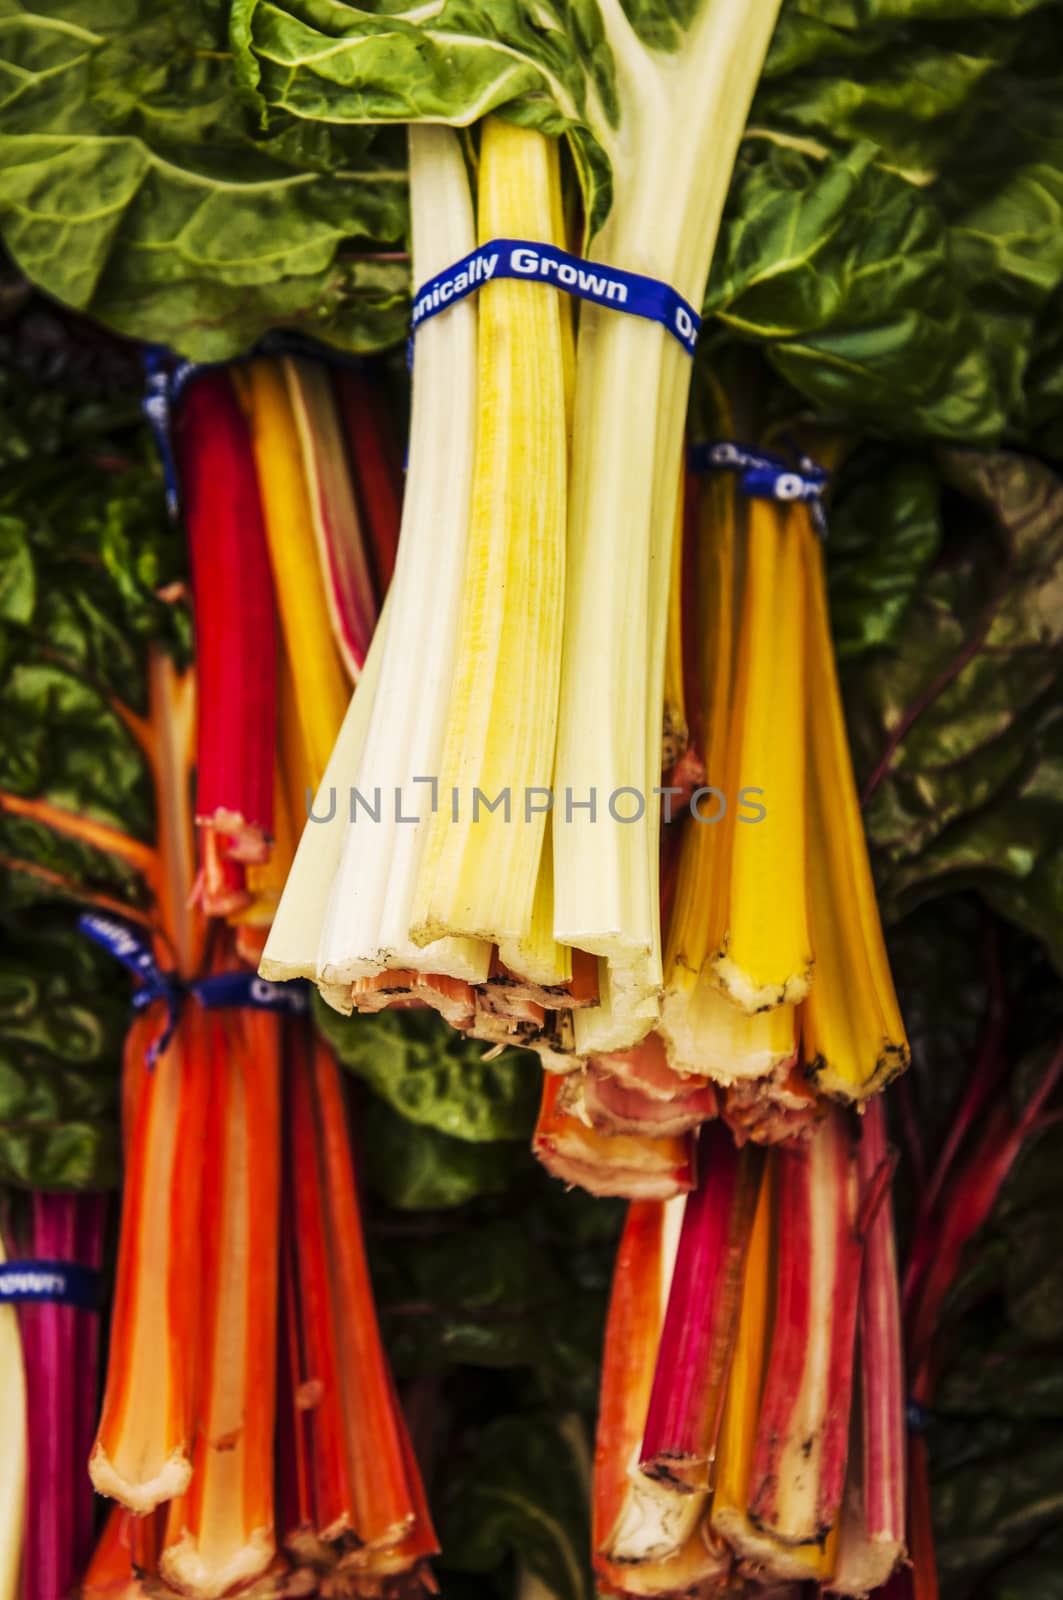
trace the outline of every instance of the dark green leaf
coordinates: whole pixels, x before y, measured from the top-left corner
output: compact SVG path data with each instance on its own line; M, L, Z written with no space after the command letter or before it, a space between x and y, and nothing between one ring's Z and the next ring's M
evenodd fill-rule
M402 246L405 230L405 174L401 139L363 129L329 129L278 116L267 132L237 88L226 42L226 7L204 0L178 7L160 7L144 0L33 9L4 0L0 93L0 207L7 244L22 270L53 295L128 334L166 342L200 359L219 359L245 348L273 325L295 326L359 350L397 341L404 331L408 272L403 260L364 260L366 244Z
M33 921L6 922L0 929L3 954L0 981L0 1182L44 1188L109 1187L118 1177L117 1101L122 1042L128 1018L128 983L114 971L114 963L77 932L70 917L44 919L38 911Z
M507 1187L515 1169L523 1165L524 1149L514 1143L474 1143L442 1134L434 1128L399 1116L385 1101L373 1099L367 1108L365 1118L366 1169L370 1184L387 1203L399 1209L411 1210L455 1207L481 1195L500 1193Z
M371 1017L343 1018L325 1005L317 1005L317 1020L342 1061L405 1118L463 1141L527 1140L534 1125L540 1089L540 1071L537 1059L527 1051L508 1050L488 1060L488 1046L453 1032L435 1013L427 1010L394 1011Z
M1063 482L1041 463L1017 455L950 452L941 459L953 492L945 502L940 543L930 523L910 535L914 554L909 580L888 573L883 586L861 580L875 566L882 527L867 523L863 555L855 524L838 568L843 638L893 630L888 647L865 653L847 672L850 730L858 766L875 784L866 819L888 900L895 910L943 890L973 886L996 908L1043 940L1063 968L1063 734L1057 710L1063 661ZM924 565L937 542L932 567Z
M589 1600L594 1592L588 1561L589 1536L586 1482L567 1433L552 1418L529 1415L497 1418L482 1430L461 1476L450 1484L440 1529L448 1566L484 1574L499 1566L510 1554L541 1580L558 1600Z

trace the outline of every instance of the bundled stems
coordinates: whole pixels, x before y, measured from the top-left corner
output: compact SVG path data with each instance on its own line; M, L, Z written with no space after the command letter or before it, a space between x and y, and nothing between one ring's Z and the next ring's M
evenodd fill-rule
M273 1520L273 1406L275 1375L280 1153L280 1019L268 1012L240 1012L208 1020L211 1076L203 1208L205 1255L199 1311L200 1370L197 1430L189 1489L170 1504L160 1573L184 1593L210 1600L266 1570L275 1551Z
M335 1060L322 1042L311 1042L299 1025L292 1023L289 1044L289 1171L299 1310L298 1324L288 1323L289 1378L294 1384L297 1432L308 1429L310 1483L295 1484L299 1542L291 1547L313 1552L321 1542L333 1545L346 1566L369 1575L413 1570L436 1546L416 1467L379 1334L363 1241L341 1080Z

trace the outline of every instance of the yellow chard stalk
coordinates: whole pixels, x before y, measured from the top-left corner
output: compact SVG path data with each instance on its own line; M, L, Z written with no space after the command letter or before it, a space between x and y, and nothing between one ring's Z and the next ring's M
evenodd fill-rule
M665 654L664 695L661 764L662 774L666 776L687 750L689 737L684 678L683 597L684 537L686 473L681 469L674 524Z
M711 958L722 943L726 927L731 861L736 833L747 828L759 831L763 824L736 823L737 775L741 726L734 709L736 637L745 562L745 530L733 475L719 472L705 479L699 508L697 570L702 705L705 709L706 781L726 796L726 810L717 822L684 821L674 904L668 930L660 1029L674 1070L707 1075L723 1083L772 1073L795 1055L796 1043L795 1010L788 1004L752 1016L738 1008L712 981ZM700 802L707 817L718 804L713 795Z
M746 788L757 788L766 814L760 822L737 826L734 830L724 937L712 964L718 984L734 1003L750 1014L803 1000L811 983L812 955L806 900L806 783L805 564L801 526L808 512L753 498L748 503L749 530L733 715L740 730L736 764L730 776L736 792Z
M334 643L299 436L283 370L272 360L257 360L235 374L249 419L285 652L293 673L299 725L312 786L320 783L349 700L350 686Z
M810 705L809 818L809 889L812 941L816 959L816 978L802 1013L802 1048L809 1071L821 1091L844 1101L860 1100L873 1093L909 1064L909 1048L886 953L850 755L829 625L823 551L804 509L792 513L802 521L808 574L807 595L808 692Z
M560 674L564 579L567 434L560 292L538 284L496 279L480 288L476 447L463 610L440 778L439 808L431 819L412 912L412 938L423 945L450 933L495 941L520 941L531 929L553 767ZM483 128L479 174L479 240L514 236L555 244L558 145L538 132L489 117Z

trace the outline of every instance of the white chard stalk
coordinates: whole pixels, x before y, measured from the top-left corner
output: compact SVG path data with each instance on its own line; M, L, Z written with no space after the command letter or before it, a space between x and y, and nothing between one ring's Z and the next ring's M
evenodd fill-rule
M661 325L586 305L580 314L569 526L564 658L555 783L555 936L600 957L600 1004L574 1014L577 1052L610 1052L634 1044L656 1021L662 977L658 882L659 784L665 643L674 518L691 363L678 341ZM606 143L615 183L613 210L589 252L592 259L663 279L695 306L701 303L738 143L778 12L780 0L706 0L675 55L648 49L637 39L618 0L601 0L600 10L616 65L621 113L615 134ZM633 788L646 804L639 821L615 823L607 810L611 794ZM597 814L575 807L596 792ZM635 807L630 797L619 798L625 816Z
M335 878L341 861L350 791L357 779L379 678L391 607L390 594L384 605L364 667L303 830L294 860L271 926L259 968L260 975L272 981L317 977L317 952ZM349 998L343 1003L348 987L334 997L339 1009L351 1010Z
M432 813L433 779L438 784L449 716L465 576L476 427L477 307L472 297L423 324L417 333L408 470L397 561L390 597L390 620L366 736L351 782L379 821L356 798L351 822L349 787L339 797L346 833L316 957L316 975L328 1000L341 999L355 980L395 967L481 982L487 977L491 946L478 939L441 939L422 947L410 937L415 888ZM418 283L427 280L473 250L475 240L472 204L459 136L443 127L412 125L409 134L414 269ZM443 816L449 818L449 796L437 793Z

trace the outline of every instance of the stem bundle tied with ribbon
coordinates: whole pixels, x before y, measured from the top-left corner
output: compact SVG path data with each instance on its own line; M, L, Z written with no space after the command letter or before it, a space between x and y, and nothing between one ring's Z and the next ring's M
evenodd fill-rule
M184 1003L190 998L206 1009L246 1007L295 1015L305 1015L310 1001L307 984L276 985L247 970L224 972L192 980L183 980L177 972L162 970L147 941L131 926L111 917L90 911L79 918L79 929L126 966L139 982L131 1003L135 1012L142 1012L158 1001L165 1003L167 1020L162 1031L148 1047L147 1060L152 1067L172 1039Z

